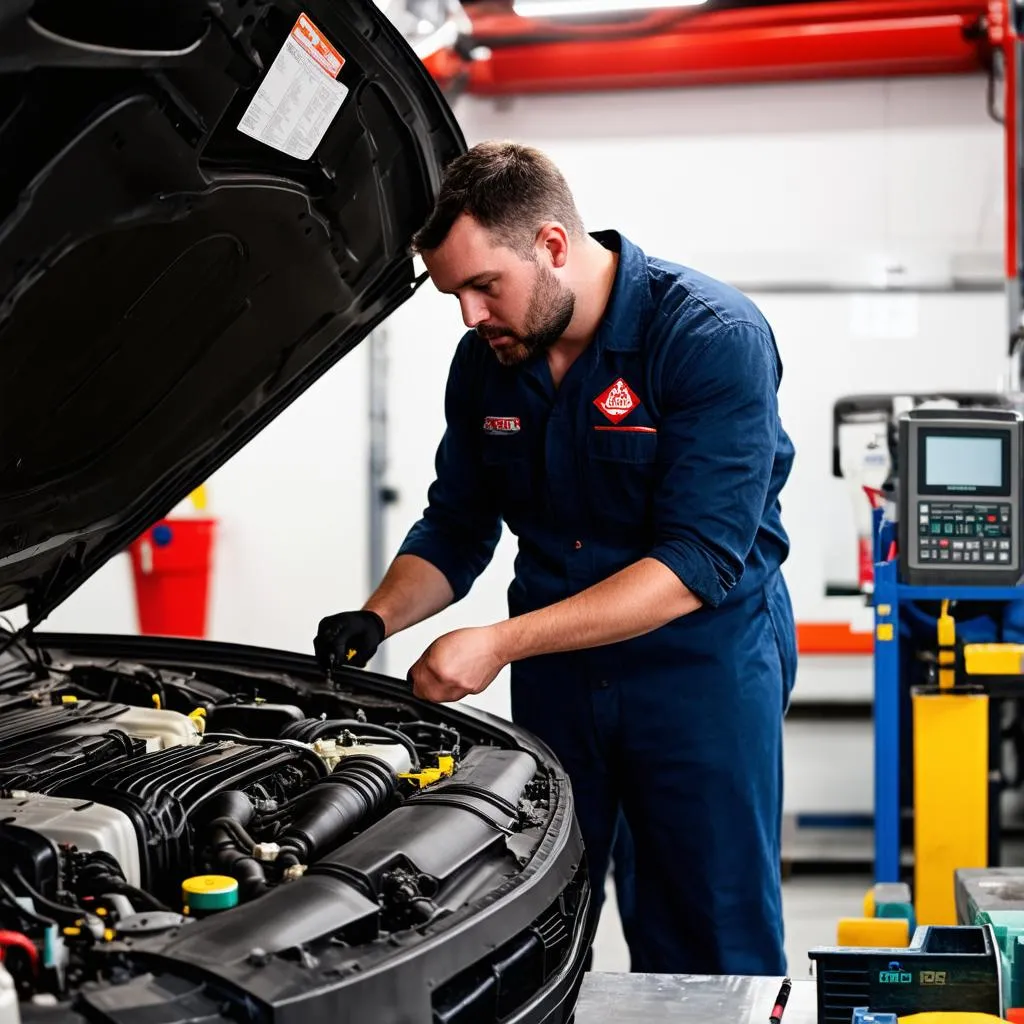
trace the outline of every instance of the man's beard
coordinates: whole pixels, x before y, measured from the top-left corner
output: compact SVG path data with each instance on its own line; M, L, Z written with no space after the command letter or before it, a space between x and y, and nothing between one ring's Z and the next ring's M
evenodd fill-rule
M571 290L561 285L553 273L546 268L539 270L532 291L525 321L525 327L522 333L506 329L481 325L477 327L478 334L487 341L504 337L513 341L493 351L499 362L506 366L514 366L525 362L537 353L548 349L563 335L572 320L575 304L575 295Z

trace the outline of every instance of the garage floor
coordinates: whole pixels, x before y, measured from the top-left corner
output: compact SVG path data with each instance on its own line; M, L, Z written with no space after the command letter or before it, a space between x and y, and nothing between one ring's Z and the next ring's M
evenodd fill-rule
M837 919L846 916L861 916L864 894L872 883L871 875L797 875L786 881L783 888L787 954L790 974L797 977L808 974L807 950L813 946L835 944ZM598 930L595 946L593 969L597 971L614 972L629 971L629 958L615 906L614 885L608 884L607 901Z

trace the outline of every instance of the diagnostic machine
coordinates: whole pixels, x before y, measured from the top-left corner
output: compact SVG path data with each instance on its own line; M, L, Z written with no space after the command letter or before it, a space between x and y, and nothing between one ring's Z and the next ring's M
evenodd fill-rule
M968 585L1015 586L1022 576L1022 444L1024 417L1013 409L915 409L899 417L899 565L902 582L911 585Z

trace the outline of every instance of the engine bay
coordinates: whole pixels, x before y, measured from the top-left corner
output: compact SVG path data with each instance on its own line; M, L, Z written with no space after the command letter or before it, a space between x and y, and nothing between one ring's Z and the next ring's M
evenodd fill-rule
M0 955L25 1012L74 1006L87 1019L118 1021L119 988L171 969L185 978L213 977L230 988L242 973L279 961L296 970L338 972L345 963L364 971L412 941L444 932L523 874L564 810L564 779L537 753L458 712L393 695L398 684L351 671L330 679L228 666L41 654L26 647L0 656ZM568 933L557 928L541 942L549 962L568 951ZM238 1007L252 995L237 991Z

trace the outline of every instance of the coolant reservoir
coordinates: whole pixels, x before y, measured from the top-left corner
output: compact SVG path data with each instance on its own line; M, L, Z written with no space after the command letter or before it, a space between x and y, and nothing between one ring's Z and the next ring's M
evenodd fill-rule
M114 725L129 735L147 740L147 752L159 751L170 747L199 745L201 737L195 722L186 716L174 711L134 707L130 707L125 713L112 721Z
M401 744L361 744L345 745L334 739L319 739L312 744L313 751L321 757L330 771L334 771L336 767L344 758L360 755L375 757L384 761L392 767L397 775L411 771L411 757L406 747Z
M183 714L170 710L129 706L121 714L96 721L87 721L64 730L77 735L104 734L113 729L120 730L132 738L145 741L147 752L151 753L172 747L198 745L201 741L201 728L196 721ZM88 709L90 702L82 701L78 704L84 711Z

